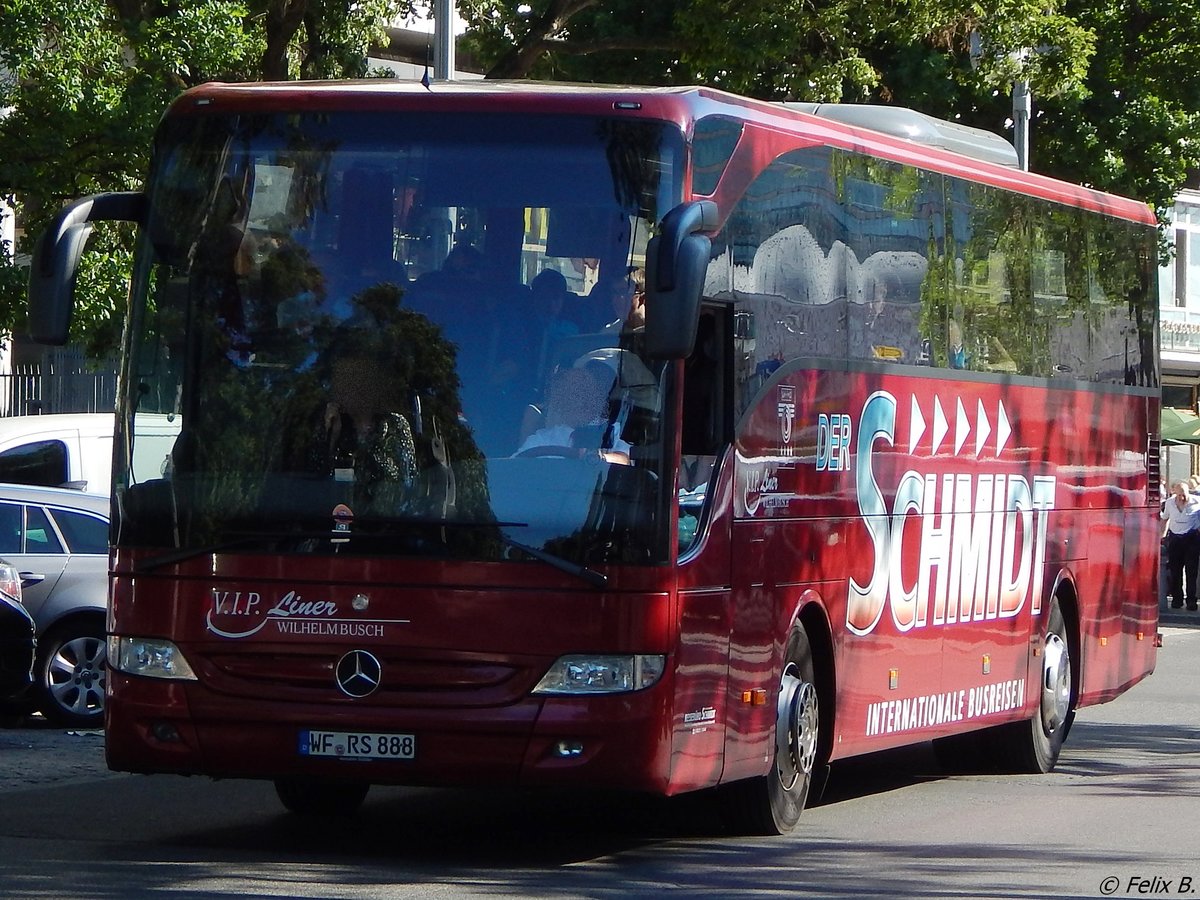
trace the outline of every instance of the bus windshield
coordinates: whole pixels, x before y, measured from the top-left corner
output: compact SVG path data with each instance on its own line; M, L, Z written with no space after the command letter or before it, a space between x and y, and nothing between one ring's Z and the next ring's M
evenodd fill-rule
M587 117L341 112L178 116L160 129L144 247L134 287L126 378L127 433L137 438L139 417L169 415L181 430L170 454L157 469L118 468L115 489L123 499L119 543L199 552L218 547L300 552L503 559L536 556L583 566L607 562L656 563L666 560L670 486L663 411L672 409L670 367L643 354L640 300L646 242L658 220L681 199L682 134L664 123Z

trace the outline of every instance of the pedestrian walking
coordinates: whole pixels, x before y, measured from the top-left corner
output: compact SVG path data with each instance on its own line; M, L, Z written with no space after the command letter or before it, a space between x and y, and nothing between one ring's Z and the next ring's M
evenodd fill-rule
M1191 492L1189 482L1181 481L1174 485L1171 495L1163 500L1161 518L1166 521L1165 533L1168 576L1168 586L1172 608L1182 608L1186 602L1187 610L1197 611L1197 570L1200 561L1200 497Z

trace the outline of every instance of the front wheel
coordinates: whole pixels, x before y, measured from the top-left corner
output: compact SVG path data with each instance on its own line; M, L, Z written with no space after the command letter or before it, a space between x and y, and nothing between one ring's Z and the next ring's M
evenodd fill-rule
M370 787L368 783L323 781L300 778L275 779L274 786L282 805L292 813L305 816L346 816L356 812L365 799Z
M773 767L767 775L729 784L722 788L726 814L734 828L740 831L762 834L784 834L794 828L806 804L812 785L818 754L821 719L811 644L804 629L796 628L792 633L786 653L777 699Z
M38 705L45 718L55 725L77 728L100 728L103 724L104 691L107 672L105 633L100 622L77 621L57 627L39 639L36 670Z

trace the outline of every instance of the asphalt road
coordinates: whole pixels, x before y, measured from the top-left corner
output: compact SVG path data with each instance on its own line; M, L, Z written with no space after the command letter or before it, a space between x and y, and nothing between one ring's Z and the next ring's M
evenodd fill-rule
M357 818L312 823L282 813L269 784L113 774L103 768L101 735L32 726L0 730L0 897L59 898L161 894L176 897L627 897L631 896L1001 898L1174 897L1200 893L1200 616L1168 615L1157 674L1112 703L1081 711L1057 770L1049 776L943 776L926 744L839 765L822 804L806 811L797 832L781 839L729 837L703 798L637 802L624 797L375 788Z

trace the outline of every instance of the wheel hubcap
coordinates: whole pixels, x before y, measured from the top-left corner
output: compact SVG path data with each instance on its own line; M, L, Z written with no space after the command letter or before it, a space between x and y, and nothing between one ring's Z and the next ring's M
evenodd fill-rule
M103 704L106 663L105 642L94 637L79 637L62 644L50 659L48 669L48 690L57 705L64 711L79 715L96 715L102 710Z
M1071 678L1071 668L1068 646L1058 634L1052 633L1047 635L1043 656L1043 669L1041 707L1042 723L1047 734L1053 734L1065 722L1070 706Z
M803 680L794 665L789 665L783 674L777 706L776 745L777 773L784 790L792 790L798 782L811 774L816 756L819 719L817 697L814 685Z

